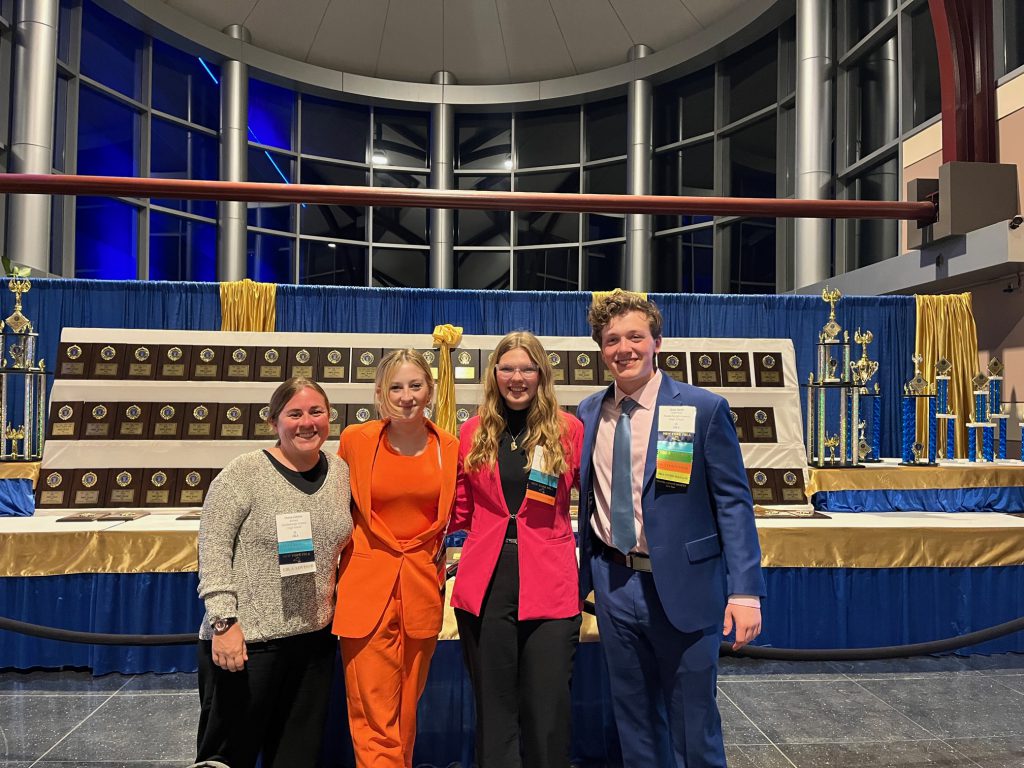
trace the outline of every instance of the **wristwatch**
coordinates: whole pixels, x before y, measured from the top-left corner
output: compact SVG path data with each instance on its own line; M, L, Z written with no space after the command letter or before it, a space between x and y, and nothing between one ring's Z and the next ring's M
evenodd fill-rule
M228 631L237 621L237 617L231 617L227 618L218 618L211 621L211 625L214 635L221 635Z

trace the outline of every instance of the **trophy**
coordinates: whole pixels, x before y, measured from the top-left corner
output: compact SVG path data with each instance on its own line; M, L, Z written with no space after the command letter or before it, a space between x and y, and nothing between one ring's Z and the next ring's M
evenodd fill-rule
M946 358L940 356L935 365L936 377L936 419L945 422L945 445L939 453L937 458L951 459L955 458L955 423L957 418L952 410L949 398L949 389L952 365Z
M995 424L988 420L990 409L989 400L990 396L989 377L984 373L980 372L972 379L973 393L973 417L971 422L966 425L968 432L968 458L970 462L985 461L992 461L994 457L994 432ZM978 441L979 435L981 438L980 455Z
M922 465L933 466L935 462L935 435L937 430L935 424L935 398L931 393L929 384L922 374L920 366L924 356L916 352L912 357L914 365L914 376L905 383L902 401L901 465ZM927 398L930 418L929 427L929 447L926 459L923 463L921 458L925 456L923 445L916 442L917 420L917 404L920 398Z
M992 431L997 433L997 442L998 446L997 453L1000 460L1006 460L1006 443L1008 415L1003 408L1001 393L1004 366L997 358L993 358L988 365L988 421L997 425Z
M23 313L22 299L32 286L28 280L15 277L8 282L9 289L15 296L14 310L0 325L0 426L0 461L37 461L41 459L46 430L45 425L46 370L44 360L36 361L38 337L31 322ZM16 428L11 426L16 417L15 410L21 406L21 424Z

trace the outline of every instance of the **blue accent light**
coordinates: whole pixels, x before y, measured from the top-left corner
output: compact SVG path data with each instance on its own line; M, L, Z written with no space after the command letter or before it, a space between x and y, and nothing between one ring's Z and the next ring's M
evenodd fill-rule
M213 73L202 57L197 57L199 62L215 84L219 85L219 81Z

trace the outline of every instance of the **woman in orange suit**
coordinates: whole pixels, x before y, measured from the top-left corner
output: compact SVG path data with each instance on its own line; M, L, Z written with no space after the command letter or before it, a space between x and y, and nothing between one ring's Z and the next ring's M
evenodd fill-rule
M375 396L379 419L348 427L341 436L339 454L350 467L353 527L352 544L343 554L333 632L340 637L351 735L358 768L411 768L416 731L416 711L442 624L444 571L443 540L454 499L459 442L427 419L425 411L433 395L434 383L427 363L418 351L397 349L384 357L377 370Z

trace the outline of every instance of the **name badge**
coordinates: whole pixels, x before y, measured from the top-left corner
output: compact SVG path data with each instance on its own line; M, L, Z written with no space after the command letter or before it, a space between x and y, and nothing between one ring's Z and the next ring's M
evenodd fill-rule
M310 517L308 511L278 514L276 518L280 574L283 577L307 573L314 573L316 569Z
M657 437L656 481L673 488L685 488L689 485L693 461L696 406L661 406L658 410Z
M533 453L530 472L527 481L526 497L550 505L554 504L557 493L558 477L548 473L544 465L543 450L542 446L536 446Z

